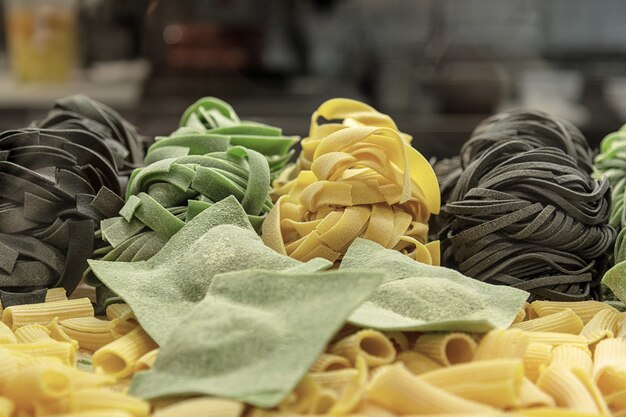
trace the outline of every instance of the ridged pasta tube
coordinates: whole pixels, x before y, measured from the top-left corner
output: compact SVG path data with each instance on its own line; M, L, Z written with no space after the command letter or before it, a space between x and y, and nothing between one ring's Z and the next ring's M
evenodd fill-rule
M319 399L322 390L319 384L309 377L305 376L294 389L277 407L280 411L298 414L307 414L312 412Z
M354 364L358 356L362 356L369 367L388 364L394 361L396 354L395 348L391 342L383 333L373 330L362 330L339 341L332 348L332 353L338 355L347 357Z
M565 344L574 345L584 349L588 349L587 339L580 335L576 335L553 332L526 332L526 336L530 342L544 343L556 347Z
M500 359L506 359L523 358L525 352L529 342L528 334L532 332L524 332L516 329L504 330L498 329L491 331L484 336L479 343L474 356L474 360Z
M216 398L194 398L181 401L166 407L152 414L151 417L239 417L242 413L245 405L239 402L226 399Z
M514 324L510 328L527 331L546 331L575 334L579 334L583 328L584 325L581 319L570 309L565 309L557 313L542 317Z
M523 356L525 374L532 382L536 382L542 369L547 366L552 361L553 355L553 348L550 344L532 342L528 344Z
M592 319L586 324L580 333L580 335L586 338L589 344L593 344L605 338L613 338L618 332L618 326L623 320L623 316L617 311L613 309L603 309L596 313Z
M150 407L149 403L130 396L123 393L104 388L88 388L70 392L69 400L69 407L71 411L77 412L81 411L104 410L111 409L125 411L135 417L147 417L150 412Z
M18 343L33 343L41 341L44 342L51 342L55 341L50 335L50 331L44 326L37 324L33 325L29 325L18 328L15 332Z
M368 399L396 413L403 415L421 414L466 413L488 413L494 410L493 408L461 398L428 383L413 375L400 363L383 367L374 374L367 387L366 394Z
M369 378L369 368L363 356L357 356L355 363L355 367L358 373L349 383L344 386L335 403L329 411L329 414L334 415L347 415L353 411L363 399L367 382Z
M123 378L132 374L136 362L145 354L157 348L156 344L150 337L140 326L129 333L98 349L93 356L93 364L96 369L99 369L106 374L119 378Z
M549 367L539 378L537 385L540 389L553 397L558 406L565 407L573 411L594 414L599 414L601 410L592 395L585 386L576 376L574 372L564 367Z
M541 390L530 380L528 378L524 378L520 388L520 407L523 408L543 406L550 407L555 407L556 403L552 397Z
M616 310L606 303L592 300L587 301L564 302L554 301L534 301L530 304L533 310L539 317L545 317L562 311L566 309L571 309L586 325L599 311L607 309L610 310Z
M10 328L4 322L0 322L0 344L2 344L17 343L17 339L15 335Z
M53 359L57 360L61 363L70 366L75 366L76 362L76 352L73 346L69 343L54 341L48 342L24 343L5 345L2 347L11 352L18 354L25 354L31 357L46 359Z
M520 394L520 389L524 375L524 369L522 361L518 359L495 359L482 361L465 363L437 369L419 375L420 379L453 394L466 399L500 408L509 408L521 405Z
M353 368L348 368L339 370L322 372L312 372L308 374L311 379L316 382L322 387L331 389L337 392L341 392L349 382L353 380L358 375L358 371Z
M440 368L442 365L434 360L423 354L413 351L408 351L400 353L397 357L397 361L403 363L406 368L416 375L436 369Z
M415 343L414 350L424 355L445 366L468 362L472 360L477 349L477 345L473 338L464 333L448 333L446 334L434 333L432 334L425 334L419 337Z
M67 319L60 322L60 326L67 335L78 342L81 349L94 351L106 345L114 340L114 336L111 330L111 321L101 320L94 317L83 317L79 318Z
M159 352L158 348L150 351L145 354L139 358L134 367L133 372L136 373L143 370L147 370L152 368Z
M602 392L606 395L618 391L626 390L626 342L622 339L603 339L596 345L594 353L594 361L593 378Z
M58 399L65 396L70 392L71 386L70 380L66 373L56 368L34 365L21 370L11 381L5 388L4 394L8 397L19 407L30 408L34 402L44 402Z
M549 366L554 367L563 367L571 370L576 369L580 369L588 375L591 376L593 371L593 363L590 352L571 345L562 345L552 349L552 359L550 362Z
M349 368L353 367L347 357L338 355L324 353L319 356L311 367L309 372L324 372L337 370Z
M80 317L94 317L94 310L91 301L87 298L80 298L80 299L34 304L12 306L4 309L2 316L2 321L13 330L23 326L31 324L36 324L47 325L55 318L62 320Z

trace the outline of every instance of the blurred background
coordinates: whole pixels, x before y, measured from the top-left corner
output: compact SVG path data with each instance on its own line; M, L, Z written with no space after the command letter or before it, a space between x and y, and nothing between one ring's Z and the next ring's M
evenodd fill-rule
M286 133L306 136L311 112L325 99L341 96L364 100L393 117L402 130L414 136L414 145L428 157L453 156L478 122L498 110L526 107L550 111L577 124L593 145L626 122L626 3L618 0L273 0L0 0L0 130L22 127L44 114L56 98L80 91L117 109L146 135L168 134L175 129L182 111L200 96L213 95L230 102L242 117L283 127Z

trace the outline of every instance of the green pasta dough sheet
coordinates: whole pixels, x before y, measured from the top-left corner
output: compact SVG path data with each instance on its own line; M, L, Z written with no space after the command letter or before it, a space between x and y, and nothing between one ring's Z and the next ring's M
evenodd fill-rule
M371 296L371 297L350 316L349 322L357 326L387 331L397 330L408 331L456 331L485 332L495 328L506 328L511 324L517 313L523 306L529 294L525 291L510 287L491 285L469 278L454 270L419 263L394 250L386 249L377 243L363 239L357 239L351 246L343 259L340 270L379 270L385 272L385 281Z
M622 303L626 303L626 262L622 261L614 266L606 272L601 282L608 287L613 293L615 297L621 301Z
M155 365L150 371L137 374L132 381L131 394L146 398L153 398L180 395L205 394L235 399L262 407L274 407L290 393L349 315L382 281L383 273L356 271L333 271L318 273L304 273L247 270L222 274L215 276L204 299L184 318L161 349Z
M147 261L131 262L89 261L90 267L100 281L129 304L144 328L158 344L162 344L170 333L193 306L203 299L215 274L252 268L281 270L300 265L300 262L279 254L264 245L252 228L245 212L235 198L231 196L213 205L200 213L190 221L164 245L162 249Z

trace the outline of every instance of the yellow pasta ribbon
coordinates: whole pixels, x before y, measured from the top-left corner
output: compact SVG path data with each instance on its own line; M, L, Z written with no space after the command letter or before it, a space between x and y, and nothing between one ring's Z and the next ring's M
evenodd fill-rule
M358 237L374 240L385 247L398 250L421 262L439 266L439 241L427 243L428 221L431 214L438 214L440 207L439 187L433 169L422 155L410 146L407 136L401 134L387 116L382 117L370 107L351 100L335 100L331 104L325 103L317 112L334 117L346 117L356 109L362 114L355 118L366 123L348 121L330 126L316 124L320 115L314 117L311 136L302 142L303 151L298 164L302 168L297 175L275 190L274 196L279 198L263 224L263 241L278 252L302 261L320 257L333 261L339 260L349 245ZM363 113L373 113L373 117L365 117Z

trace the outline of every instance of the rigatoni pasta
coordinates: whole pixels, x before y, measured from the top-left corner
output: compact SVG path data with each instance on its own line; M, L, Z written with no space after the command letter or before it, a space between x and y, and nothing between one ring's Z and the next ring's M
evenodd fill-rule
M539 378L537 385L540 389L553 397L558 406L565 407L577 412L597 414L601 411L593 396L571 370L563 367L549 367Z
M124 411L129 413L134 417L147 417L150 411L150 407L146 402L130 396L126 394L105 388L87 388L71 392L69 399L69 410L75 412L96 410L100 409L104 410L111 409Z
M414 374L418 375L438 368L442 367L442 365L425 355L414 351L408 351L400 353L397 357L397 361L404 364L406 368Z
M474 360L500 359L508 359L523 358L524 354L529 343L528 333L517 329L503 330L498 329L488 332L481 340L477 348L474 356Z
M583 328L584 324L581 320L571 309L568 308L556 313L542 317L518 323L512 325L511 328L527 331L547 331L564 333L579 334Z
M101 320L94 317L81 317L63 320L59 323L65 334L78 342L81 349L85 349L90 351L94 351L112 342L115 338L111 330L111 321Z
M62 320L79 317L94 317L94 311L91 302L88 298L81 298L81 299L61 301L57 301L46 303L13 306L5 308L2 314L2 321L13 330L23 326L31 324L36 324L47 325L55 318Z
M305 376L298 384L295 388L278 406L278 410L291 413L300 414L307 414L312 412L319 399L322 390L320 385L308 376Z
M586 324L600 311L605 309L614 310L616 309L605 303L591 300L588 301L567 302L547 301L535 301L531 303L531 307L538 317L543 317L560 312L566 309L570 309Z
M473 338L464 333L434 333L420 336L416 341L414 346L414 350L426 356L443 365L447 366L471 361L477 349L477 345Z
M396 352L394 347L390 340L382 333L374 330L362 330L339 341L332 347L331 351L333 354L347 357L353 363L355 363L357 356L362 356L369 366L379 366L393 362L396 356Z
M621 317L619 312L613 309L604 309L597 312L594 316L584 327L580 333L580 335L586 338L589 344L593 344L605 338L612 338L617 333L619 324Z
M322 353L317 359L311 367L309 372L323 372L336 370L341 369L351 368L353 366L348 359L344 356Z
M528 344L523 356L525 374L531 381L536 382L540 374L541 369L551 363L553 347L549 344L533 342Z
M594 360L593 379L605 396L616 391L621 391L626 389L626 342L622 339L603 339L596 345L594 353Z
M181 401L175 404L166 407L152 414L152 417L240 417L244 409L244 405L239 402L225 399L215 398L195 398Z
M136 362L145 354L157 348L156 344L150 337L140 326L129 333L98 349L93 356L93 364L95 368L100 370L106 374L119 378L123 378L132 374Z
M584 350L572 345L562 345L553 349L552 354L552 359L550 362L549 366L554 367L563 367L571 370L576 369L580 369L591 376L593 371L593 363L590 352L588 350Z

